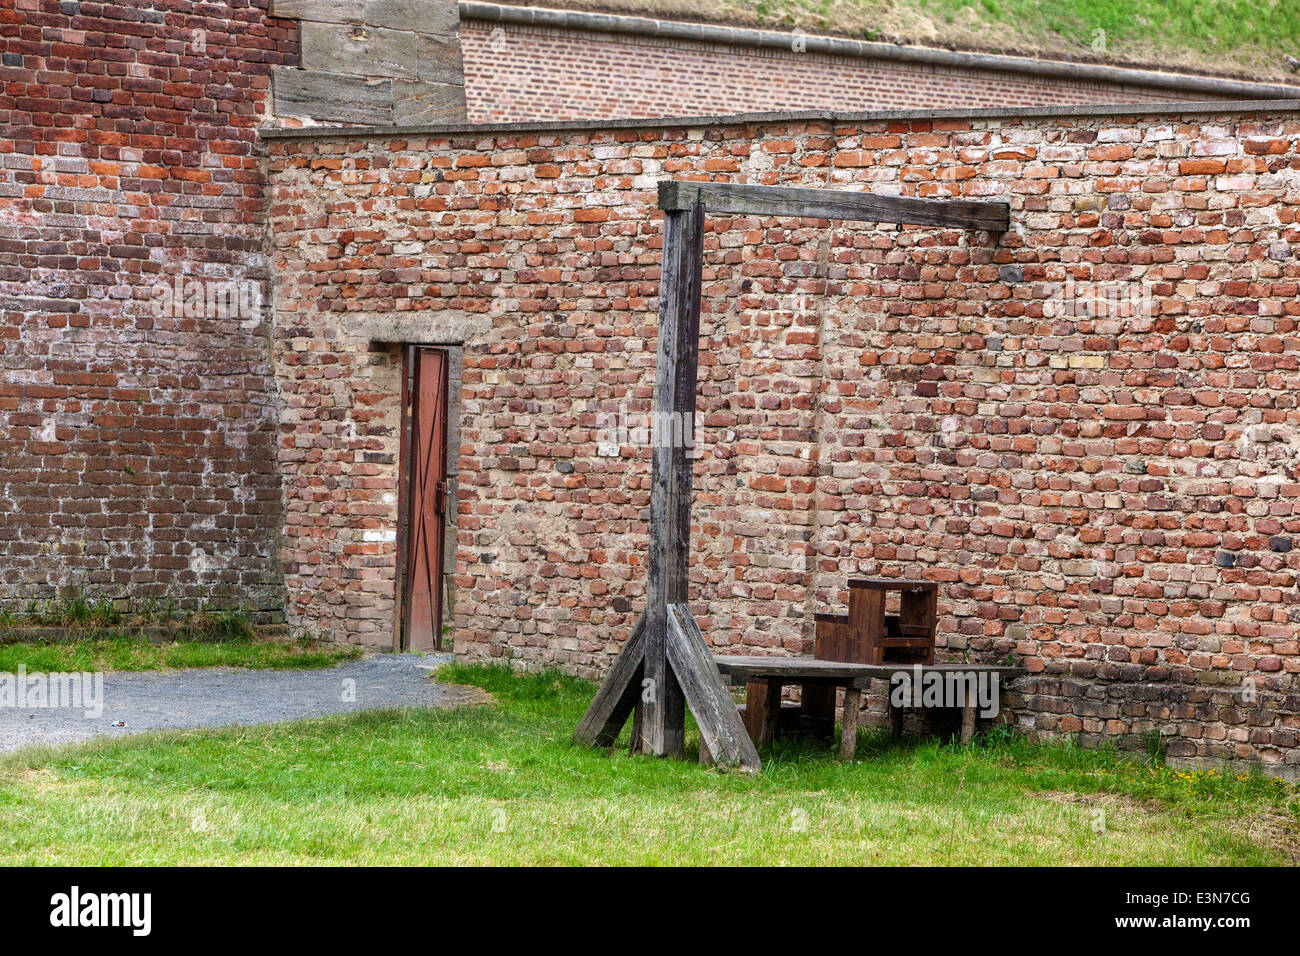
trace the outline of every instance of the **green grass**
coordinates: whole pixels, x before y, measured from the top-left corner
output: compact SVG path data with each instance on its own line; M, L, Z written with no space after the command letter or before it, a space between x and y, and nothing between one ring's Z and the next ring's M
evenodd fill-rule
M799 27L810 32L828 32L891 42L899 38L925 45L955 44L963 48L1134 63L1232 73L1263 79L1297 79L1284 68L1284 55L1300 56L1300 4L1292 0L570 0L570 6L659 17L680 17L780 29Z
M14 673L21 664L29 672L116 671L149 671L205 667L226 667L284 669L303 669L329 667L360 656L360 649L330 646L308 641L283 643L240 637L219 641L183 640L156 645L142 638L124 634L117 634L56 643L0 643L0 673Z
M1300 798L1294 786L1260 775L1189 774L1068 746L1032 746L1002 734L978 746L904 743L865 734L858 762L847 764L815 746L779 746L766 754L762 774L724 773L697 765L575 747L569 737L592 692L592 685L552 674L522 677L492 668L452 666L439 678L486 688L498 703L449 711L371 713L259 728L147 735L55 751L27 751L0 759L0 863L84 864L429 863L641 864L1282 864L1296 861Z

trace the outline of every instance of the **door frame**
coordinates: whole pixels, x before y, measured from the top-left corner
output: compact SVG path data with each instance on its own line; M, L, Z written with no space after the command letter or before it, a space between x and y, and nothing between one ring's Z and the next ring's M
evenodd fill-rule
M412 490L411 473L413 446L411 431L416 394L416 362L420 351L442 352L443 362L443 377L438 402L443 415L443 446L440 452L442 459L443 484L448 485L450 481L447 465L447 452L452 433L450 418L450 396L451 350L445 347L407 343L402 346L401 407L401 424L398 487L398 523L396 556L393 649L400 652L410 649L409 619L410 615L410 597L407 578L409 559ZM435 597L438 618L434 621L434 649L443 650L442 629L445 605L447 514L448 495L443 491L442 518L436 542L439 572Z

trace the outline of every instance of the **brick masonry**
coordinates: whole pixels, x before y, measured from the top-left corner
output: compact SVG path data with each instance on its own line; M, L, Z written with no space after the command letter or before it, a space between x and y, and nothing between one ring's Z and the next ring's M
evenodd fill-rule
M271 67L297 59L295 33L245 0L218 6L199 2L106 3L15 0L0 12L0 325L0 507L1 601L22 601L77 584L116 597L239 600L271 615L283 607L278 543L280 518L268 328L258 315L205 319L154 308L158 288L193 279L266 291L264 167L256 130L264 122Z
M1203 93L994 70L964 69L794 51L790 49L771 49L543 26L509 24L463 18L461 31L469 115L476 122L717 115L776 110L819 109L847 112L920 107L1007 107L1041 105L1125 104L1212 99Z
M849 575L919 575L942 583L940 632L947 660L1000 661L1012 654L1032 672L1012 697L1016 721L1038 732L1115 738L1135 749L1156 728L1178 758L1254 758L1290 774L1300 766L1296 572L1298 400L1300 119L1289 113L773 122L764 124L277 139L271 143L277 379L285 404L279 460L288 486L285 563L293 620L354 641L391 639L396 424L396 353L347 334L349 312L404 314L414 331L480 327L464 340L453 624L458 654L597 676L624 640L642 604L648 456L635 435L610 434L611 417L650 409L660 234L654 184L668 176L1008 200L1014 226L1006 235L735 218L712 220L707 233L692 603L713 644L775 654L807 651L813 610L843 608Z

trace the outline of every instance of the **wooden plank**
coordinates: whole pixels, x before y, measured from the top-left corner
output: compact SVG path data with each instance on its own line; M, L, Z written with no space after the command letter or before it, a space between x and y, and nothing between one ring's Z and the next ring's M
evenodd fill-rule
M890 644L890 646L906 646L918 649L918 653L910 655L910 659L926 664L933 663L935 638L937 631L937 606L938 590L934 589L904 589L900 595L900 629L905 636L918 637L924 642L920 644Z
M828 661L805 657L774 657L731 655L717 655L713 659L715 665L722 674L737 683L750 679L764 680L770 677L778 677L788 682L794 682L801 678L837 681L843 684L854 681L887 680L897 673L913 673L913 664L863 664L850 662ZM931 671L966 673L997 673L1004 678L1013 678L1025 672L1023 668L977 664L940 663L932 665L921 665L921 674Z
M681 248L680 285L673 391L673 419L683 441L674 443L672 451L672 493L675 537L670 555L670 571L667 593L668 603L686 604L689 599L690 530L693 492L693 462L691 451L695 440L694 429L698 384L699 327L701 302L704 208L698 203L692 208L685 226Z
M687 210L700 198L710 214L775 216L898 223L996 231L1009 230L1010 212L1008 203L964 200L932 200L829 189L665 180L660 182L660 208L670 212Z
M870 666L848 662L826 661L800 657L716 656L713 660L716 667L734 682L780 678L792 683L802 678L829 680L838 678L846 682L867 675Z
M849 626L855 647L855 660L862 663L883 664L883 648L880 643L885 634L885 591L853 586L851 581L849 601Z
M673 604L669 608L669 639L667 649L671 666L680 681L683 694L700 729L701 737L717 765L757 771L761 766L758 754L740 718L734 702L714 664L705 640L688 608L684 605Z
M846 615L838 615L818 613L814 615L814 657L818 659L837 661L849 661L848 652L848 619Z
M883 647L890 648L913 649L928 649L932 647L932 642L929 638L921 637L887 637L881 639L880 643Z
M876 578L866 578L864 579L850 579L847 584L851 588L861 588L891 591L919 591L938 592L938 582L920 580Z
M574 734L575 743L588 745L609 746L613 744L627 719L638 702L641 690L642 668L646 619L644 613L637 622Z
M834 683L823 681L803 681L801 689L801 702L803 723L815 736L828 737L833 734L837 690ZM846 661L847 616L818 613L814 615L814 658L823 660Z
M850 687L845 690L842 716L840 752L841 759L851 760L855 757L859 721L861 698L861 689Z

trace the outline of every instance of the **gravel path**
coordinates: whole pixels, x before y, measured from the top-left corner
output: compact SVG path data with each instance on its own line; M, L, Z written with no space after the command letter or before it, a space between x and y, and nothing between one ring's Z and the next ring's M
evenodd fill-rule
M20 708L11 703L0 706L0 753L36 744L61 744L105 735L113 737L149 730L260 724L297 720L330 714L407 707L448 707L487 700L487 696L477 689L440 684L427 678L431 670L451 660L451 655L385 654L321 670L248 670L221 668L160 672L128 672L103 674L102 714L88 714L85 708Z

